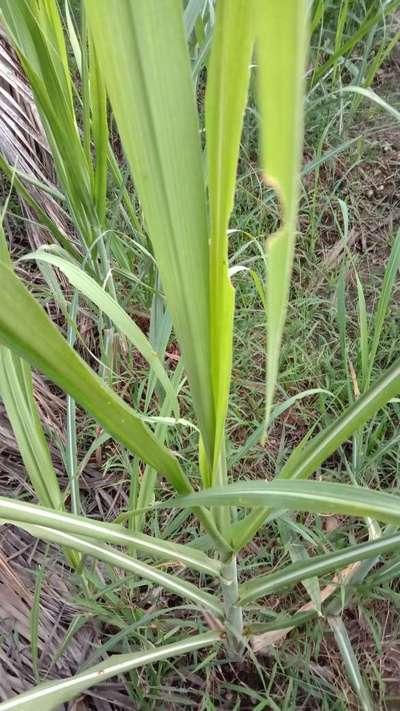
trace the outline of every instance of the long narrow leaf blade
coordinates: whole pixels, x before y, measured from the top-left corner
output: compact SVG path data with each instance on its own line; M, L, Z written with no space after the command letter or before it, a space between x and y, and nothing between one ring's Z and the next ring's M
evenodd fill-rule
M278 479L305 479L312 475L323 462L360 427L393 397L400 393L400 361L397 361L369 390L357 400L335 421L310 441L302 442L296 447L278 475ZM268 512L256 510L232 526L232 536L236 547L240 548L249 541L263 521Z
M392 536L348 547L344 549L293 563L276 572L267 575L254 578L240 585L240 602L245 605L267 595L274 594L288 587L315 576L319 576L334 571L339 571L349 565L358 561L376 557L397 550L400 544L400 533Z
M295 449L280 472L278 476L285 479L293 478L298 479L307 478L351 435L391 399L400 392L400 361L396 361L391 368L386 371L373 386L352 405L337 419L323 431L315 437L304 447L300 447Z
M16 500L0 497L0 518L10 520L17 525L37 525L53 529L62 533L69 533L110 544L132 546L149 556L157 559L178 561L184 565L210 575L219 575L221 566L220 562L210 558L200 551L193 549L189 546L169 542L141 533L132 533L121 525L104 522L53 510L49 508Z
M0 396L3 401L9 419L27 472L39 501L44 505L57 509L62 509L62 498L61 493L39 417L33 395L31 371L28 364L18 356L14 354L7 348L0 346Z
M188 582L178 576L167 573L154 566L149 565L110 547L58 530L39 525L25 524L19 524L32 535L47 541L64 546L114 566L119 567L144 579L154 583L180 596L184 599L189 600L218 616L222 616L222 607L218 599L198 586Z
M215 477L221 445L228 402L232 359L232 340L234 301L234 291L228 272L228 240L227 233L230 214L233 206L237 166L244 111L246 103L253 43L253 4L247 0L217 3L212 50L208 70L206 101L206 130L208 173L208 188L210 207L210 299L212 378L216 419L216 435L212 475L210 484L215 483Z
M292 511L305 512L341 514L364 518L368 516L374 519L388 523L400 525L400 496L351 485L317 481L286 481L277 479L270 482L262 481L246 481L238 482L222 487L216 487L175 499L169 504L185 508L195 506L231 506L256 507L263 505L275 510L286 509Z
M124 0L118 4L118 9L108 0L86 0L87 15L98 59L101 65L108 93L141 204L159 268L163 286L181 348L196 411L207 452L211 458L214 435L214 412L211 383L209 316L209 279L208 230L198 122L180 0Z
M218 643L220 636L219 632L209 632L191 637L163 647L129 654L113 655L105 661L98 664L73 677L53 682L42 684L31 690L0 704L0 711L11 711L15 709L22 711L52 711L61 705L69 701L89 688L114 676L128 672L133 669L165 659L172 659L182 654L188 654L198 649L205 648Z
M355 654L345 625L342 619L338 617L329 617L328 621L334 633L335 639L342 657L349 679L354 690L358 697L362 711L372 711L375 707L368 688L362 676L357 659Z
M60 387L68 393L99 421L106 431L169 479L172 485L183 493L192 489L173 454L159 443L137 414L88 367L62 336L20 281L10 269L0 264L0 279L2 294L0 305L0 341L47 374Z
M294 250L298 203L299 168L302 145L303 121L303 80L307 42L307 4L305 0L256 0L256 54L259 66L259 97L262 119L263 172L266 182L276 190L281 204L282 227L267 239L267 368L266 403L266 427L269 419L278 374L280 346L286 314Z
M62 496L56 473L54 469L49 449L42 426L38 409L34 397L32 376L29 364L6 347L0 345L0 395L2 399L28 475L36 495L40 503L55 509L62 510L63 506ZM0 261L8 268L12 269L12 265L8 250L3 228L0 220ZM72 566L78 566L80 558L71 552L65 552Z
M369 354L370 361L368 370L366 386L368 386L379 345L385 318L388 309L393 288L400 266L400 229L396 236L386 268L380 296L374 317L374 327L371 347Z

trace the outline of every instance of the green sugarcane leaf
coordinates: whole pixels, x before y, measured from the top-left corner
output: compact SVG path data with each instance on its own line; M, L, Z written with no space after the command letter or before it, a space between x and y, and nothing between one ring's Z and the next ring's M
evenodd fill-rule
M124 0L116 5L108 0L86 0L87 16L97 56L141 204L159 268L163 287L181 348L196 411L208 456L211 461L214 439L214 409L212 392L209 321L209 266L207 217L198 120L180 0Z
M24 184L24 181L28 182L32 182L31 176L26 175L17 170L7 162L7 161L0 153L0 169L8 178L11 181L16 192L23 200L28 205L34 210L38 220L42 227L46 228L55 241L59 243L73 258L79 261L81 259L81 255L74 244L66 234L58 228L43 209L38 201L34 199L31 193Z
M21 454L24 465L34 490L41 504L59 510L63 510L63 500L56 473L53 466L49 450L42 426L37 406L34 398L32 376L28 363L4 346L0 346L0 396L2 400ZM12 265L8 250L1 219L0 222L0 260L7 268L12 269ZM66 551L67 558L74 567L79 565L79 556L72 552Z
M92 414L108 433L160 473L164 475L175 489L182 494L192 491L191 485L172 452L162 445L143 421L141 416L96 375L67 342L11 269L0 263L0 281L2 292L0 303L0 342L43 371L60 387ZM221 551L229 552L230 548L207 511L196 510L196 514Z
M19 524L27 531L34 536L66 547L123 569L155 584L194 603L220 617L222 616L222 606L216 597L203 590L197 585L187 582L178 576L164 572L154 565L149 565L108 546L97 543L62 531L39 525L29 524ZM6 519L7 524L13 521Z
M160 506L175 506L184 508L195 506L229 506L256 507L262 505L274 510L286 509L292 511L331 514L343 514L363 518L368 517L388 523L400 525L400 496L351 485L317 481L288 481L276 479L270 482L262 481L243 481L234 483L227 486L210 488L196 493L174 499Z
M333 452L393 397L400 393L400 360L394 363L391 368L384 372L375 384L355 402L338 418L324 430L315 437L305 446L294 450L279 474L279 478L288 478L303 479L309 477Z
M265 181L276 190L281 205L282 225L279 230L268 238L266 243L267 261L267 348L266 427L270 416L278 374L281 340L286 315L295 241L298 204L300 158L302 149L303 119L303 81L307 44L307 0L256 0L255 5L256 56L259 67L259 98L262 120L261 131L262 155L262 165Z
M106 660L72 677L58 681L47 682L0 704L0 711L52 711L61 705L71 700L89 688L117 675L123 674L137 668L165 659L172 659L182 654L189 654L195 650L205 648L217 644L221 634L217 632L207 632L162 647L136 652L130 654L112 655Z
M215 484L215 478L219 469L218 464L228 403L232 357L232 343L234 300L234 291L228 272L228 223L233 206L239 148L244 112L246 104L253 44L253 4L247 0L217 3L216 18L211 55L208 67L205 116L208 174L208 188L210 208L210 312L212 379L216 425L216 429L213 466L211 470L211 479L206 485Z
M28 0L21 0L15 3L11 0L0 0L0 13L9 36L17 52L32 89L35 101L51 150L58 177L69 205L71 216L75 223L82 242L86 250L91 249L90 256L94 257L98 245L99 225L92 188L92 167L83 148L74 108L72 80L68 65L67 54L59 9L56 0L37 0L33 3Z
M400 393L400 361L396 361L381 377L372 387L357 400L338 418L324 430L308 442L308 436L295 448L286 463L278 474L278 479L305 479L311 476L320 465L344 442L393 397ZM251 513L232 526L232 538L235 543L235 548L244 546L252 537L264 520L268 512L259 509Z
M218 561L210 558L200 551L194 550L190 546L173 543L141 533L131 532L119 524L99 521L59 511L49 508L16 500L0 497L0 518L11 520L14 524L23 526L36 525L52 529L57 532L74 534L78 536L116 545L133 546L139 551L153 558L169 561L177 561L186 566L200 572L215 576L220 574L222 564Z
M242 584L239 591L241 604L246 605L264 596L276 593L302 581L328 573L341 570L353 563L371 558L376 558L387 553L397 550L400 544L400 533L370 541L365 543L354 545L338 551L308 558L288 565L282 569L270 574L254 578Z
M0 304L0 341L34 366L39 368L97 419L106 431L145 461L167 477L171 484L183 493L191 490L190 484L172 453L160 444L138 415L109 387L99 378L70 346L14 273L4 265L0 264L1 299Z

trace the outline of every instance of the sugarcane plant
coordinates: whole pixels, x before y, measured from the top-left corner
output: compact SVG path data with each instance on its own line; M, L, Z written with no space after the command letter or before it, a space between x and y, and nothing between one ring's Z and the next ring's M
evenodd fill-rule
M108 563L173 592L203 612L205 632L162 646L111 657L71 678L46 683L1 704L0 709L52 710L96 683L139 666L219 644L234 663L263 644L248 607L264 596L365 559L374 560L399 547L400 499L395 493L376 492L359 486L311 479L322 463L400 391L400 364L398 360L370 387L376 347L364 349L365 391L318 435L311 433L295 448L272 481L232 481L227 466L225 430L230 390L235 296L228 265L228 227L234 199L239 148L250 78L253 72L259 113L260 164L263 180L275 191L280 207L280 228L265 239L267 336L264 441L268 445L295 246L303 124L303 93L308 41L308 5L307 0L218 0L215 17L203 15L209 3L188 2L183 10L181 0L83 0L81 33L77 33L67 2L64 25L56 0L0 0L1 18L30 83L77 239L45 223L58 245L31 254L47 275L56 269L102 313L108 330L120 334L149 363L148 398L156 389L164 398L159 417L150 417L130 406L109 383L112 364L96 373L74 349L76 304L66 305L69 332L65 338L15 272L1 233L0 391L40 505L0 496L0 520L22 527L36 537L63 546L68 563L83 574L86 556ZM293 563L266 575L239 582L236 558L265 522L284 511L342 514L389 523L390 530L363 543ZM152 307L171 319L180 350L180 364L171 378L165 367L163 338L148 338L118 301L111 266L118 257L106 239L110 228L106 207L107 175L114 176L134 229L146 231L158 278ZM134 455L133 481L130 509L114 523L90 519L81 513L73 427L75 402L92 416L105 433ZM37 368L68 395L71 514L68 510L54 471L32 391L31 367ZM198 487L194 486L178 454L165 446L166 430L179 421L179 394L183 373L187 376L198 433ZM147 512L155 507L189 508L202 530L204 547L164 540L143 533ZM197 54L207 66L204 128L201 132L188 45L195 20L203 20L205 39ZM106 95L116 123L143 216L141 225L109 144ZM70 41L83 89L82 122L78 121L66 39ZM157 561L182 565L201 574L202 587L156 565ZM27 191L19 166L3 165L17 191ZM172 496L154 502L157 477L165 478ZM392 256L392 273L398 271L399 238ZM146 465L139 484L139 463Z

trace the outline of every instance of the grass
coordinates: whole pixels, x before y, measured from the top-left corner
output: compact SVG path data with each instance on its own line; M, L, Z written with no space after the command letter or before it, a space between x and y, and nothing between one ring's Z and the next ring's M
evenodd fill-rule
M235 475L257 479L270 477L313 424L319 429L354 396L353 380L343 365L338 320L338 277L343 269L347 325L344 343L357 374L360 367L355 266L364 289L368 315L378 301L394 233L388 218L398 210L396 192L390 188L396 177L396 123L364 102L355 111L352 97L324 104L323 112L311 105L306 124L305 165L354 139L354 144L306 176L300 210L301 235L298 240L280 371L278 402L312 388L327 390L299 400L276 420L265 447L257 441L241 460L241 449L264 419L264 311L250 273L242 270L233 277L236 287L235 339L231 405L227 428L231 440L228 455ZM266 656L249 658L239 671L214 650L132 671L108 687L98 687L86 703L98 709L105 695L112 709L130 703L133 708L154 708L162 702L171 709L190 704L203 709L226 708L357 708L361 695L354 692L354 677L343 661L343 651L350 643L364 684L371 689L377 708L395 708L397 701L397 557L375 568L354 589L343 586L336 598L323 605L324 616L304 620L275 647L269 647ZM66 588L71 607L58 624L56 639L38 659L37 668L43 678L57 668L57 654L68 659L66 651L82 631L92 630L79 671L98 662L105 652L123 653L154 644L167 644L182 627L195 632L196 622L177 598L108 566L92 565L87 573L90 596L78 576L63 568L58 548L32 547L32 540L22 532L29 553L41 556ZM318 555L365 540L366 526L347 517L289 514L260 531L238 560L242 579L276 569L299 555ZM246 112L230 248L231 264L251 267L263 280L264 267L259 245L264 231L272 232L278 223L272 193L260 183L255 167L257 145L253 104ZM398 402L378 414L365 428L360 458L354 469L354 441L344 445L318 472L346 482L356 480L375 489L396 488L398 480ZM124 449L107 440L98 446L81 478L81 506L87 514L109 520L128 507L127 469L136 467ZM258 602L255 614L264 634L284 627L310 598L301 583L295 589ZM121 273L115 281L120 300L148 316L149 294L155 291L147 255L123 253L138 281L126 281ZM146 401L141 380L145 364L121 347L113 363L114 383L138 407ZM183 543L198 535L195 524L185 511L162 511L148 515L146 531ZM77 317L79 346L94 365L105 350L99 344L104 323L88 301L80 298ZM376 376L396 358L399 291L395 283L374 367ZM346 78L346 73L367 63L368 42L357 45L346 61L318 83L311 97L316 103ZM180 452L195 482L196 433L184 426L177 431L166 428L168 445ZM77 409L78 456L80 461L97 434L91 421ZM345 232L343 206L338 199L346 203L349 220L348 232L357 229L356 242L332 263L326 260ZM396 58L387 58L375 86L396 106L399 97L385 84ZM26 498L27 484L22 474L21 483L5 469L3 493ZM30 587L24 554L13 555L3 539L10 564ZM323 39L327 42L336 27L338 7L332 3L326 11ZM54 292L40 281L34 290L54 313ZM180 397L182 417L192 419L192 403L186 384ZM44 580L35 596L40 597L39 618L49 609L49 593ZM380 22L374 26L373 44L376 48L389 30ZM352 13L344 26L345 38L353 36L359 18ZM318 29L313 37L313 52L322 54ZM319 592L332 581L332 574L319 577ZM177 356L177 343L169 338L166 353ZM18 649L20 631L15 627L10 649ZM170 493L164 482L157 483L159 499ZM148 412L156 414L156 399L158 390L148 403ZM197 585L201 579L185 570L184 579ZM346 628L331 626L328 619L341 617ZM20 229L21 251L26 253L24 228ZM171 371L177 361L167 358ZM27 674L26 687L34 682ZM38 652L35 639L31 654Z

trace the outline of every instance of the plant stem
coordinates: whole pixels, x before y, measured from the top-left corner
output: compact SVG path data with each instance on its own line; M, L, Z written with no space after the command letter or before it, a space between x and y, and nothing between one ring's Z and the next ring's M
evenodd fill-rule
M212 512L216 525L223 536L230 529L231 521L229 508L217 506L212 508ZM214 484L216 486L224 486L228 484L228 480L225 443L225 438L223 437L217 470L216 471L216 478Z
M234 555L223 563L222 572L222 580L221 584L225 616L226 645L228 654L232 661L239 661L242 659L244 647L243 640L243 621L242 608L237 604L239 595L238 584L236 556Z
M220 548L220 554L222 559L221 582L225 619L226 647L229 659L234 662L241 661L244 647L243 640L243 623L242 608L237 605L239 592L236 555L231 553L228 556ZM218 529L223 536L230 530L231 522L231 513L228 507L217 506L212 508L212 515ZM228 482L225 441L223 437L218 466L216 471L215 486L225 486Z

